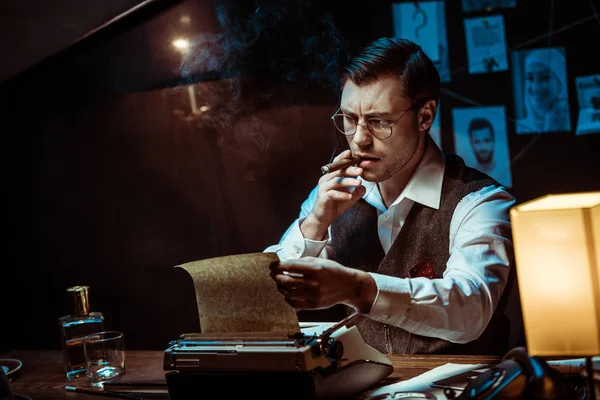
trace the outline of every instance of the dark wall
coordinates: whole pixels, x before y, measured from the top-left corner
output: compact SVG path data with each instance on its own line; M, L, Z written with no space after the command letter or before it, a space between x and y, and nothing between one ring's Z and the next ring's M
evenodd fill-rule
M336 137L328 118L337 106L335 75L347 52L376 37L393 33L389 2L369 2L369 7L352 8L345 2L322 2L300 6L295 2L230 2L208 3L188 1L138 26L118 32L107 40L8 82L0 90L0 107L4 123L2 131L7 230L1 279L3 348L59 348L58 317L71 312L65 288L80 284L89 285L92 308L105 314L108 328L124 330L128 348L163 349L178 334L198 328L192 284L174 266L188 261L231 254L260 251L277 240L298 213L300 203L319 178L319 166L328 161L335 148ZM452 0L446 7L452 81L442 85L442 140L444 151L453 152L451 108L473 104L505 106L510 120L507 125L512 159L513 191L519 202L555 192L598 190L600 135L575 136L572 131L543 135L516 135L511 121L513 98L510 72L474 76L467 74L461 4ZM542 47L548 44L567 47L573 128L576 124L575 76L600 73L600 60L591 57L600 27L590 8L599 2L581 2L578 8L566 1L537 1L519 2L519 8L504 10L508 49ZM182 78L182 56L172 53L170 42L182 15L192 15L193 25L185 28L218 46L219 24L226 20L226 31L239 41L226 51L229 57L213 64L187 65ZM187 85L191 83L198 107L206 106L205 112L192 113Z
M90 31L125 13L133 7L139 4L143 0L109 0L101 2L83 2L75 0L5 0L0 3L0 51L7 55L0 64L0 82L4 81L13 76L23 69L29 67L42 60L65 48Z

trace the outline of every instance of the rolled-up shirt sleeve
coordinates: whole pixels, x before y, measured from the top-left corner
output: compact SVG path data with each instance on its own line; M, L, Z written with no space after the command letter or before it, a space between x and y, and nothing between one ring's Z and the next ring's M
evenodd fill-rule
M503 188L490 186L466 196L455 209L450 228L450 255L443 277L435 279L421 278L400 278L371 273L379 290L368 314L369 318L388 324L400 327L410 332L425 336L441 338L456 343L464 343L477 339L487 326L498 303L508 279L509 271L513 263L513 249L509 213L510 209L515 203L515 199Z

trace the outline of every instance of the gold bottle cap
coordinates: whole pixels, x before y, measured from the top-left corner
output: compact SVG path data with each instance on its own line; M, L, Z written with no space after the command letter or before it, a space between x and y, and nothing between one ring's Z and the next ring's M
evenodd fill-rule
M88 294L89 286L72 286L74 287L67 288L67 292L72 293L73 299L74 311L75 315L87 315L90 311Z

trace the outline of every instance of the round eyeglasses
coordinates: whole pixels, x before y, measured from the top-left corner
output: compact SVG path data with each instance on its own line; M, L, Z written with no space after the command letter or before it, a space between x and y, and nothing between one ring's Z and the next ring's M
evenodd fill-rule
M356 118L348 114L340 113L341 106L331 118L338 131L347 136L355 135L358 125L360 125L367 128L372 135L380 139L386 139L390 137L392 133L392 127L409 111L414 108L415 105L413 105L403 112L398 119L392 122L379 118L368 118L364 124L360 123Z

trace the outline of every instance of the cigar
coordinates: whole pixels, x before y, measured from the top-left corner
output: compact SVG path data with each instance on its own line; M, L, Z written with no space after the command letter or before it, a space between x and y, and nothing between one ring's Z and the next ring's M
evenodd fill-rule
M361 160L360 157L354 155L349 158L342 159L325 165L321 167L322 174L330 173L347 167L354 164L358 164Z

